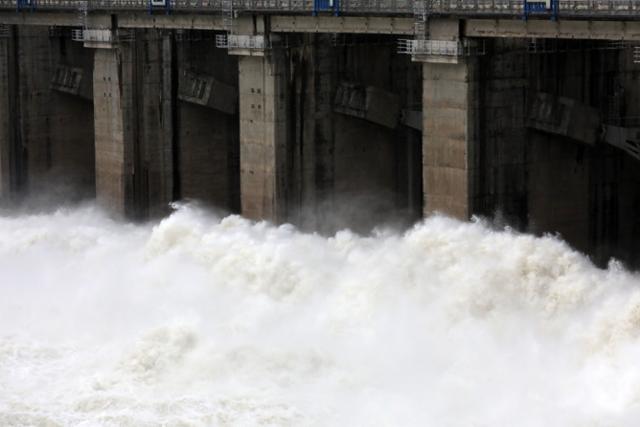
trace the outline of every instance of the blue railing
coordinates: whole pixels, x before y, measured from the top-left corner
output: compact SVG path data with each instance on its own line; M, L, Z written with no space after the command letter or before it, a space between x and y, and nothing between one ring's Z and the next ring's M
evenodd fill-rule
M16 0L15 2L15 6L17 11L28 10L35 10L37 6L37 0Z
M523 19L528 19L532 15L550 15L551 19L557 20L558 16L559 6L559 0L523 0Z
M340 12L340 0L314 0L313 5L313 15L316 16L320 12L330 12L337 16Z
M171 1L169 0L147 0L148 13L149 11L150 15L155 10L160 9L164 11L165 13L169 14L171 11Z

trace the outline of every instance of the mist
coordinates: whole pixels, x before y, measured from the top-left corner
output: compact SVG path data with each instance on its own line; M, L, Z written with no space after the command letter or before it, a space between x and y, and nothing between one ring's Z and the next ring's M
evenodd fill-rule
M377 231L365 236L344 229L328 236L213 213L191 204L177 206L171 215L158 222L135 224L116 221L90 203L35 213L0 211L0 425L149 426L165 425L344 426L636 426L640 420L640 278L613 261L603 270L555 236L536 237L496 228L479 220L469 224L434 215L404 232Z

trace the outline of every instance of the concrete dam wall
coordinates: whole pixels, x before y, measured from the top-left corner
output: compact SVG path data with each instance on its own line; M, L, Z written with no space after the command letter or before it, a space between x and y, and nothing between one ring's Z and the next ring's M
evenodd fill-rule
M129 28L120 32L117 40L73 40L71 26L8 25L0 40L0 186L3 201L18 200L28 194L48 193L69 200L93 197L114 212L136 220L165 215L171 201L188 199L254 219L292 223L304 229L328 231L347 226L363 232L378 224L406 225L436 211L465 220L476 214L495 219L524 231L557 233L602 264L613 256L636 267L640 262L640 161L623 145L614 146L616 132L622 132L628 145L637 137L640 64L633 62L633 50L624 44L590 40L476 38L477 52L459 57L406 55L398 53L399 35L316 32L279 33L268 49L216 47L218 31L201 29ZM444 40L457 36L458 25L432 25L432 36Z

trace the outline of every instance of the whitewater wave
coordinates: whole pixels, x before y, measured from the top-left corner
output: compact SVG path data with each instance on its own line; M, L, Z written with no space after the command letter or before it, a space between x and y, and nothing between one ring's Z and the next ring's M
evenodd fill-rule
M101 425L264 425L635 426L640 419L640 278L614 262L604 271L554 236L539 238L506 230L498 231L481 222L463 223L442 217L431 217L402 234L380 231L365 237L344 230L329 238L297 231L294 227L251 222L236 216L219 218L192 206L182 206L158 224L132 225L111 220L92 206L36 215L0 215L0 426Z

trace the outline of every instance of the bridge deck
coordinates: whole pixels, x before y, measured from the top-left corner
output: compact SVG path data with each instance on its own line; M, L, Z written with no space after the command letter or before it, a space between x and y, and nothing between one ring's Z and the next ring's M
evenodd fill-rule
M340 0L337 7L339 14L361 16L381 15L388 16L405 16L424 13L427 9L431 15L469 18L476 17L492 18L519 17L524 14L523 0L428 0L424 1L404 0ZM558 13L561 19L619 20L624 21L640 20L640 0L559 0ZM245 12L271 13L276 14L311 14L314 10L314 0L233 0L233 10L240 13ZM229 8L229 0L168 0L168 9L174 13L220 13ZM88 11L149 11L149 0L87 0ZM31 0L37 5L31 8L23 6L24 11L77 11L84 2L80 0ZM16 0L0 0L0 9L16 10ZM548 17L549 13L541 13L537 17Z

